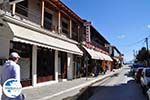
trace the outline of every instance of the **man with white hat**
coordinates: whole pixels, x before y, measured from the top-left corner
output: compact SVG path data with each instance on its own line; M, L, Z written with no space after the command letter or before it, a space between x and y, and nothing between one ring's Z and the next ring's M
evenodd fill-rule
M20 81L20 67L17 63L20 57L18 53L14 52L13 51L10 55L9 60L7 60L3 66L1 78L1 84L3 87L4 82L9 79L13 78L18 80L19 83ZM16 98L16 99L15 98L13 99L8 97L3 93L2 98L2 100L3 100L21 100Z

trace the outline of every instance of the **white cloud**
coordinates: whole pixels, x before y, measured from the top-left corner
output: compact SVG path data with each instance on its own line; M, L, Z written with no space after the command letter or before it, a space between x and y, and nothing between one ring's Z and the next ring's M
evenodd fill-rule
M117 37L119 39L123 39L127 36L123 34Z
M147 27L148 28L150 29L150 24L148 24Z

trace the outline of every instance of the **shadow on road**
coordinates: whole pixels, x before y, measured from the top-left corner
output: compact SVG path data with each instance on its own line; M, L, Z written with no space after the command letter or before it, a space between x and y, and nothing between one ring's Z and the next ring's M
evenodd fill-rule
M133 80L129 80L127 83L123 83L118 85L110 86L93 86L87 87L81 90L79 94L74 96L63 99L64 100L147 100L145 96L144 96L140 87L139 84L135 84L137 83ZM129 75L130 77L130 74L126 74Z
M140 87L139 84L135 84L137 83L133 80L129 80L127 83L119 84L120 85L108 86L103 86L91 87L93 88L92 91L94 95L93 94L89 100L147 100L145 96L144 96Z

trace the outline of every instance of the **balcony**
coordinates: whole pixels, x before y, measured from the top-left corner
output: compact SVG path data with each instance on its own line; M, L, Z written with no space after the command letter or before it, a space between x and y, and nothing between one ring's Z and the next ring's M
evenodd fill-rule
M7 12L5 16L9 16L7 17L12 18L22 23L24 23L30 26L32 26L36 27L40 29L41 28L47 31L49 31L59 36L65 36L65 38L69 38L73 40L78 41L78 33L79 31L77 27L76 28L76 30L73 28L70 27L74 27L73 23L71 23L69 22L73 20L78 23L78 20L75 20L75 19L63 14L64 13L55 8L51 9L44 7L43 10L44 8L43 14L41 7L43 7L41 2L38 0L28 0L28 5L24 4L20 4L20 3L15 5L11 5L10 9L5 12ZM76 26L81 26L83 24L79 23L81 24L77 24ZM64 21L64 15L67 20L68 21ZM4 9L0 8L1 9L4 11ZM72 35L71 37L71 33L72 31ZM36 1L33 3L31 2ZM60 17L59 15L60 12Z

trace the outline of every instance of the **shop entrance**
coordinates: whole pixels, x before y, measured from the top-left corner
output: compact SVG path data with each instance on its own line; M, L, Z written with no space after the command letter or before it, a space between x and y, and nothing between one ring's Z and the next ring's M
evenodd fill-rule
M59 52L58 55L58 70L59 80L62 79L66 79L67 77L67 53L63 52Z
M54 50L46 48L38 47L37 54L37 81L38 83L42 82L51 81L49 80L54 80Z

